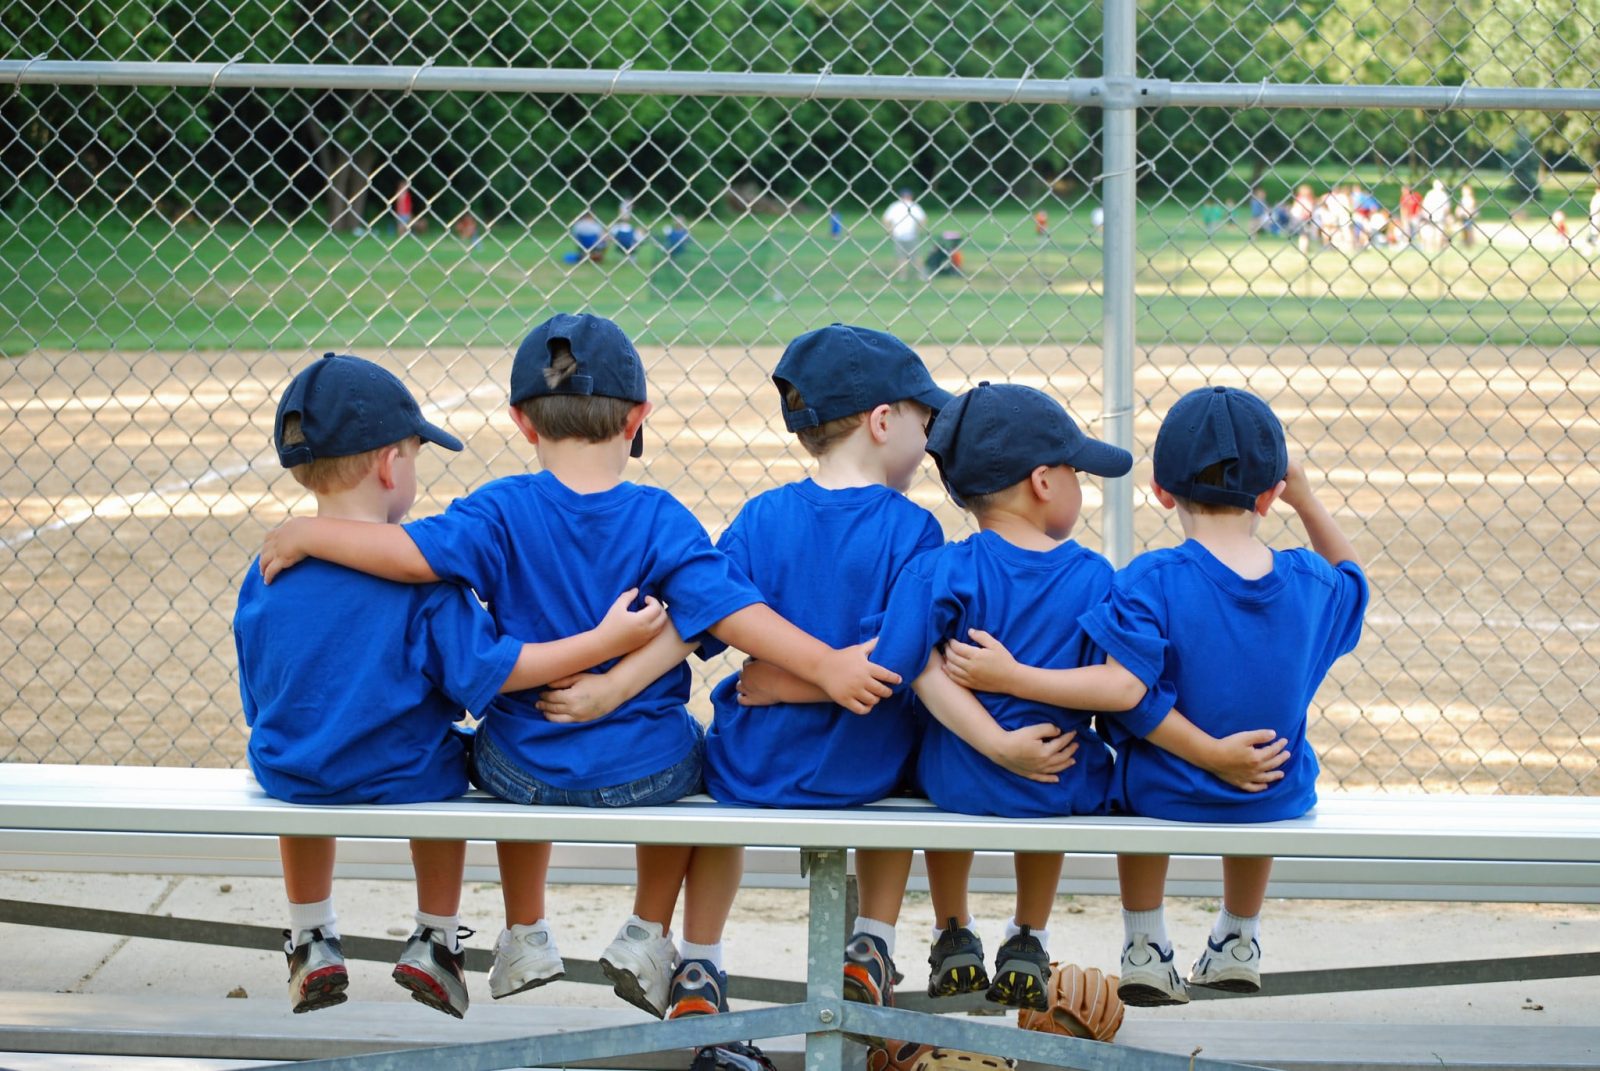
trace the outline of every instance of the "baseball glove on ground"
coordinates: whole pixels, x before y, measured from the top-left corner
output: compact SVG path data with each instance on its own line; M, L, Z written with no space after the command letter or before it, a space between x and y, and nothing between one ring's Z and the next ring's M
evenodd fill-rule
M868 1048L867 1065L868 1071L1014 1071L1017 1065L1015 1060L912 1042L887 1041L884 1045L875 1045Z
M1125 1007L1117 994L1118 976L1105 974L1097 968L1084 969L1074 964L1053 964L1048 994L1049 1008L1044 1012L1022 1010L1019 1014L1019 1027L1106 1042L1112 1041L1123 1021Z

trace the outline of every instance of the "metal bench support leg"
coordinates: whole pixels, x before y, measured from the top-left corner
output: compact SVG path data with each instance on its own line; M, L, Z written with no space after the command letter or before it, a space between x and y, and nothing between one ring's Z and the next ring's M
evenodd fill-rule
M846 852L842 850L805 850L802 862L808 876L810 906L807 975L807 1001L813 1005L823 1005L806 1043L806 1071L841 1071L844 1060L845 1039L839 1029L842 1016L843 949L846 938Z

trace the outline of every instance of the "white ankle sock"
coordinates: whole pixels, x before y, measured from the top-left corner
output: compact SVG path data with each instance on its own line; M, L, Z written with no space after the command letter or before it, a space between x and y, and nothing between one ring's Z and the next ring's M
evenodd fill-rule
M936 922L932 927L931 932L931 941L937 942L944 931L944 924ZM959 923L960 927L976 932L975 920L972 916L968 916L965 920ZM942 922L949 922L948 918Z
M679 946L680 955L683 960L696 959L708 961L719 971L723 970L723 945L720 941L713 944L698 944L680 939Z
M1007 923L1003 940L1008 940L1021 934L1021 929L1013 916ZM1030 934L1040 942L1041 946L1048 948L1049 930L1045 929L1031 929Z
M321 901L302 904L292 902L288 903L290 935L286 942L286 952L292 952L301 934L314 929L320 929L325 937L338 937L337 920L332 896Z
M887 954L892 958L895 953L895 926L890 923L857 915L855 920L852 933L863 933L877 938L884 943Z
M428 913L419 910L414 913L416 923L434 930L443 936L445 946L452 952L460 950L457 935L460 924L459 915L442 916Z
M1224 907L1219 912L1215 920L1211 935L1214 942L1219 944L1228 937L1237 935L1248 940L1259 936L1260 916L1244 917L1233 915Z
M1124 922L1125 944L1130 942L1135 934L1142 933L1164 953L1173 951L1165 926L1164 906L1152 910L1135 912L1124 909L1122 913Z

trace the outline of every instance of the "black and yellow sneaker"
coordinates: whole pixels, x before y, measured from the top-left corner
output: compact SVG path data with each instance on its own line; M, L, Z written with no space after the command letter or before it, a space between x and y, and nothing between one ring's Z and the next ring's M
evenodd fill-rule
M930 970L927 995L937 998L986 991L991 983L984 967L984 955L980 938L971 930L960 925L953 916L931 947L929 958Z
M1005 941L997 952L995 977L986 994L987 1001L1011 1007L1041 1011L1048 1009L1049 957L1042 944L1030 931L1030 927L1022 926L1019 933Z

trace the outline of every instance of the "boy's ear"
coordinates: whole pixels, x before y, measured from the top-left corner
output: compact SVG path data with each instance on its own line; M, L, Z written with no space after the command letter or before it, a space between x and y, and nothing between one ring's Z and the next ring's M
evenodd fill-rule
M1052 493L1053 482L1051 476L1049 466L1038 466L1029 475L1029 485L1032 493L1036 500L1047 501Z
M509 409L509 414L519 431L529 443L537 444L539 439L537 431L522 410L517 405L511 405Z
M1165 490L1153 477L1150 484L1152 495L1163 508L1174 509L1176 505L1176 498Z
M879 404L866 415L866 423L873 441L881 445L888 440L888 421L893 408L890 404Z
M646 401L635 404L630 410L626 419L624 429L626 438L631 442L653 408L653 403Z
M401 454L398 445L390 445L379 450L374 466L376 474L381 486L386 490L392 490L395 486L394 469L394 461Z
M1257 496L1254 508L1254 512L1264 517L1268 514L1273 503L1281 494L1286 487L1286 481L1279 481L1275 486Z

